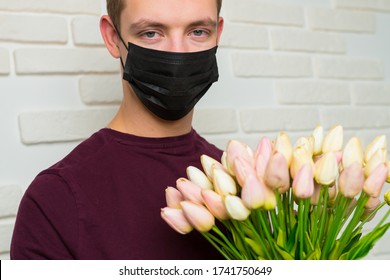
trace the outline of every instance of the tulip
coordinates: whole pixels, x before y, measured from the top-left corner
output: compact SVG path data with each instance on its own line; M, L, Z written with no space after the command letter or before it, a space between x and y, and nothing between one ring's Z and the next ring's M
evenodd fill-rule
M191 201L195 203L202 204L203 202L201 195L201 192L202 188L201 188L197 185L191 181L185 178L179 178L176 182L176 186L183 196L185 200L187 200Z
M224 151L221 157L221 162L224 168L228 171L227 160L227 155L226 151Z
M322 148L324 136L324 131L323 127L318 125L314 130L312 134L313 138L314 138L313 153L315 155L320 155L322 152Z
M380 148L382 149L379 149L374 153L366 164L364 168L364 174L367 178L380 164L388 162L387 161L387 154L386 149Z
M342 163L344 168L346 168L353 164L354 162L358 162L362 167L363 161L363 151L362 146L360 140L356 137L352 137L345 146L342 158Z
M250 209L246 208L241 198L231 195L227 195L224 200L227 211L232 219L237 220L243 221L247 219L250 214Z
M387 164L383 163L379 165L378 165L376 169L372 172L366 180L363 187L363 191L368 195L372 197L378 197L380 194L387 177L388 171L389 173Z
M183 211L185 216L189 222L197 231L202 232L208 232L215 224L215 219L213 215L209 212L207 208L202 205L196 204L192 202L188 201L182 201L181 204Z
M212 168L217 166L223 168L222 164L213 158L209 156L205 155L201 155L200 160L201 158L201 164L205 173L210 180L212 180Z
M314 147L313 148L314 141L314 137L312 136L308 137L302 137L298 138L298 139L295 144L295 149L299 147L305 148L307 151L311 156L313 155L313 151Z
M306 164L301 167L301 169L297 172L296 176L293 181L292 188L295 197L302 199L308 198L312 196L314 192L313 168L311 164Z
M234 176L234 168L233 170L234 162L235 158L239 156L242 157L249 162L254 165L253 153L251 151L247 145L240 142L236 140L230 140L227 145L226 154L226 158L227 168L228 172Z
M187 167L186 171L188 179L203 189L213 189L213 185L212 184L205 173L196 167L192 166L188 166L190 167Z
M277 190L281 193L287 192L290 186L290 178L288 166L286 159L282 154L278 152L274 152L269 161L267 165L264 177L265 184L272 189Z
M189 222L185 216L183 210L181 209L167 207L161 209L161 216L164 221L172 228L179 233L184 234L186 234L192 231L193 229L192 225Z
M389 183L390 183L390 169L389 167L389 172L387 176L386 182ZM390 166L390 161L387 161L387 165Z
M342 150L343 140L343 130L342 126L338 125L332 128L325 137L323 141L322 150L323 154L324 153L334 152Z
M262 207L264 203L265 198L264 189L267 187L262 184L260 180L258 180L255 174L250 174L247 178L243 187L241 194L241 198L245 206L250 209L256 209Z
M365 150L364 153L364 161L367 163L370 159L377 151L378 150L383 149L387 150L387 140L385 135L379 135L371 142L367 145Z
M315 182L314 183L314 190L312 195L310 199L310 204L313 205L318 205L319 197L320 197L321 187L323 187L319 184Z
M285 158L287 163L288 168L289 167L291 162L292 156L292 145L290 140L287 134L282 132L278 134L278 135L275 142L275 150L282 154Z
M340 192L346 197L348 198L352 198L359 194L363 188L365 178L364 177L363 169L360 163L356 161L355 161L341 172L339 177L338 180L338 184Z
M269 161L269 158L267 158L261 154L257 156L255 164L255 170L256 174L259 178L263 178L264 177L266 168Z
M312 156L312 153L303 146L297 146L293 151L291 164L290 169L290 173L292 178L294 178L297 173L301 168L303 165L308 164L312 166L312 168L314 168L314 164Z
M230 217L227 211L223 200L221 196L212 190L202 190L201 193L202 198L204 203L208 209L212 214L214 216L221 221L229 219Z
M237 181L240 186L244 185L246 180L249 175L254 175L255 177L256 171L253 165L244 158L239 156L235 158L234 163L233 169L236 176Z
M333 152L329 152L320 157L315 164L314 177L317 183L321 184L322 185L331 186L334 182L338 173L338 169L336 156Z
M386 190L386 194L385 192L384 198L387 204L390 206L390 190L388 190L387 192Z
M168 207L173 208L177 208L179 209L181 207L180 202L184 200L182 193L177 189L172 187L167 187L165 191L166 202Z
M266 210L272 210L276 208L277 201L276 200L276 195L274 191L267 187L265 185L264 182L263 183L261 179L261 183L266 187L264 189L264 203L262 208Z
M373 211L379 206L381 202L379 198L371 197L370 197L364 206L364 211L360 218L360 220L363 220L370 216ZM372 215L367 221L368 222L372 220L375 216L376 215Z
M267 137L262 137L255 151L254 158L257 159L259 155L262 155L267 161L271 155L273 151L273 145L271 140Z
M213 182L215 190L217 193L223 196L231 194L231 195L235 195L237 193L237 189L235 181L228 173L223 170L219 169L213 169Z
M333 206L334 203L338 192L336 186L337 185L333 185L330 187L328 187L328 204L329 206Z

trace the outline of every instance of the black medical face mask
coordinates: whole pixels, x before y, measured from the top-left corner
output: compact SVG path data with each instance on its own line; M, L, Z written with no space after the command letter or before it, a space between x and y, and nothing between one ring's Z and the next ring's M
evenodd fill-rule
M217 81L219 77L216 56L217 46L211 49L199 52L183 53L161 51L140 47L129 42L127 47L128 53L125 65L122 64L124 70L123 79L129 82L135 93L147 109L162 119L167 120L177 120L183 118L193 109L195 105L207 91L213 83Z

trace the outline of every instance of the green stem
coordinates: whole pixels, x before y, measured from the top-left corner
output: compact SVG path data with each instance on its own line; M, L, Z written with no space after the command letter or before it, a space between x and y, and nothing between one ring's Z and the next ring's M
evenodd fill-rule
M281 200L281 196L279 192L277 191L276 190L275 197L276 195L277 207L279 211L278 216L279 220L279 224L282 230L282 247L285 247L287 243L286 229L285 216L283 205Z
M258 215L260 222L262 226L265 230L264 231L273 255L273 257L269 256L269 259L279 259L278 255L274 247L274 240L272 237L270 232L269 231L267 225L266 227L266 222L263 216L261 215L260 210L256 210L256 212ZM259 240L261 243L263 247L265 247L265 251L268 255L267 248L264 246L266 245L263 245L262 240Z
M210 243L223 255L225 259L229 260L233 260L220 248L222 247L218 246L214 240L216 239L213 239L216 237L212 236L209 232L205 232L201 234L208 240L209 244ZM211 236L214 237L214 238L211 238ZM221 243L218 244L222 245Z
M328 187L326 186L322 186L321 188L321 192L320 196L323 196L323 200L322 207L320 206L322 205L318 205L321 209L320 225L317 239L316 241L319 245L319 247L321 247L322 239L323 239L324 229L326 221L327 210L328 196ZM314 243L313 246L315 246Z
M242 259L242 255L238 252L236 248L224 234L215 226L211 229L220 236L230 249L233 253L236 259L238 260Z
M277 239L279 227L278 219L276 213L274 209L272 210L269 211L269 212L271 220L272 229L274 237L274 239Z
M304 236L304 202L302 199L299 202L298 215L298 227L299 245L299 256L302 261L304 258L303 254L304 254L303 250L304 251L303 247L304 243L303 244Z

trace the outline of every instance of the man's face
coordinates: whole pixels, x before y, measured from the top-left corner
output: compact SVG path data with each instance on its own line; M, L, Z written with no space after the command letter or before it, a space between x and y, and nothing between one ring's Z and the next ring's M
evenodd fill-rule
M143 47L148 48L165 51L176 52L194 52L209 49L217 45L223 24L223 18L218 18L216 0L127 0L126 6L121 15L121 34L126 43L130 42Z

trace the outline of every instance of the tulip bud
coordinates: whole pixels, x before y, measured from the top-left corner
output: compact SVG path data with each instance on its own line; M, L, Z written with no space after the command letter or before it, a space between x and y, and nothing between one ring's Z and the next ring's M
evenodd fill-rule
M259 155L262 155L267 161L271 155L273 150L273 146L272 142L269 138L265 136L266 137L262 137L255 151L254 158L257 159Z
M255 174L250 174L246 179L246 180L241 193L241 198L245 206L249 209L255 209L259 208L263 206L265 197L264 190L266 187L262 184L260 180L258 180Z
M181 192L175 188L171 187L167 187L165 191L166 202L168 207L173 208L177 208L177 209L181 208L180 202L184 200L183 196Z
M314 183L314 189L312 197L311 195L310 204L313 205L318 205L319 197L320 197L321 187L323 187L319 184L315 182Z
M236 176L237 181L240 186L243 186L248 176L251 175L255 176L256 172L253 165L247 161L242 157L236 157L234 161L234 172Z
M249 162L254 165L253 153L246 144L240 142L236 140L230 140L227 145L226 154L226 161L229 173L233 175L235 175L233 167L235 158L239 156L242 157Z
M266 185L272 189L277 190L281 193L284 193L288 191L290 187L290 178L288 166L286 159L281 153L276 152L271 156L266 169L264 179Z
M264 203L262 208L266 210L272 210L276 208L276 203L277 205L276 199L276 195L274 191L264 185L263 181L262 184L265 186L264 191Z
M343 140L343 130L342 126L338 125L332 128L325 137L323 142L322 151L324 153L334 152L342 150Z
M187 167L186 171L188 179L203 189L213 189L213 185L212 184L205 173L196 167L192 166L188 166L190 167Z
M324 130L322 126L317 126L314 130L312 134L312 135L314 139L313 152L314 155L320 155L322 152L322 147L324 136Z
M365 209L361 217L360 216L360 220L364 220L365 219L379 206L381 202L379 198L371 197L370 197L364 206ZM368 222L372 220L375 216L376 215L372 215L367 221Z
M229 214L228 214L223 200L221 196L212 190L202 190L201 193L203 200L204 203L210 212L218 219L222 221L222 220L226 220L230 218Z
M221 157L221 162L226 171L228 171L227 160L227 155L226 151L224 151Z
M364 174L366 177L370 176L370 175L380 164L388 162L387 161L387 154L386 149L380 148L382 149L379 149L371 156L369 160L366 164L364 168Z
M291 164L290 169L291 177L294 178L297 173L305 164L311 165L313 169L314 168L314 164L313 160L312 155L304 146L297 146L293 151Z
M364 177L363 169L360 163L356 161L350 165L343 170L340 174L338 181L339 190L345 197L352 198L359 194L363 188L365 178Z
M362 146L360 140L356 137L352 137L348 142L345 147L344 150L342 160L343 167L346 168L353 164L354 162L358 162L362 167L363 161L363 151Z
M247 219L250 214L250 210L246 208L243 202L239 197L231 195L227 195L225 198L225 205L227 210L229 214L232 219L237 220L243 221Z
M184 213L182 209L170 208L171 207L166 207L161 209L161 216L164 221L172 228L179 233L183 234L187 234L193 230L193 228L187 219L184 215Z
M386 194L385 192L384 198L387 204L390 206L390 190L388 190L387 192L386 190Z
M187 200L191 201L195 203L202 204L203 202L201 195L201 191L202 189L197 185L191 181L185 178L179 178L176 182L177 189L180 191L183 196L185 200Z
M255 166L255 170L256 174L259 178L263 178L264 177L266 168L269 161L269 158L267 158L261 154L260 153L256 159Z
M213 169L213 182L215 190L217 193L223 196L231 194L231 195L235 195L237 193L237 189L235 181L228 173L220 169Z
M302 137L298 138L298 139L295 144L295 149L299 147L305 148L312 158L313 155L313 151L314 147L313 148L314 141L314 137L312 136L308 137Z
M203 154L201 157L200 156L202 166L205 173L210 180L212 180L212 170L213 166L221 166L222 168L222 164L209 156Z
M326 153L320 158L318 160L315 164L314 177L317 183L321 184L322 185L331 186L334 182L338 173L338 169L337 160L334 153L333 152L330 152Z
M378 197L380 194L382 190L384 184L387 177L388 172L388 168L387 164L383 163L379 165L378 165L376 169L372 172L366 180L363 187L363 191L368 195L372 197Z
M182 201L181 204L183 211L185 216L189 222L197 231L202 232L207 232L215 225L215 221L214 217L207 209L207 208L202 205L196 204L192 202L188 201Z
M290 140L287 134L282 132L278 134L278 135L275 142L275 150L280 153L285 157L287 164L288 168L289 167L291 162L292 156L292 145Z
M314 192L313 167L309 164L306 164L301 167L301 169L297 172L296 176L293 181L292 188L295 197L302 199L308 198L312 196Z
M366 162L367 163L370 159L376 152L377 150L382 149L387 150L387 140L385 135L382 135L378 136L371 142L367 145L365 150L364 153L364 162Z

